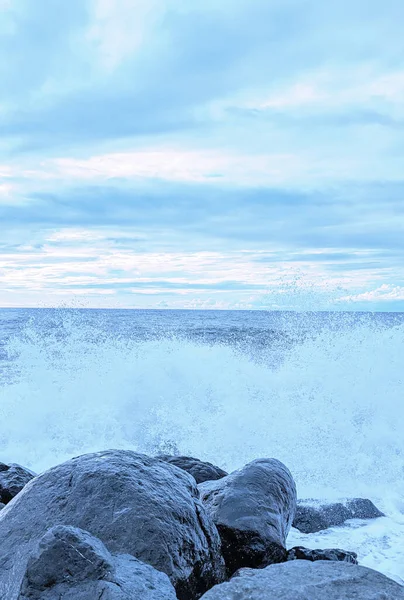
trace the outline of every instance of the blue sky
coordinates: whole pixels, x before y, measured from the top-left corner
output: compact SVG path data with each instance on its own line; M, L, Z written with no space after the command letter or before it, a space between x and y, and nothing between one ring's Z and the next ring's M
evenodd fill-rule
M328 3L315 0L0 0L0 306L76 305L102 307L199 308L289 308L371 310L404 310L404 5L402 0L342 0Z

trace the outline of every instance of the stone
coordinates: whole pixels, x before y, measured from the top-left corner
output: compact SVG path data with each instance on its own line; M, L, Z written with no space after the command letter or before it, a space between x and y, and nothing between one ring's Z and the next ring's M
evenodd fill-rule
M339 549L314 549L314 550L299 546L288 549L287 556L287 561L296 560L304 560L315 561L319 560L340 561L354 564L358 564L356 552L351 552Z
M346 520L350 518L350 513L342 504L326 505L314 505L298 504L297 507L295 517L293 523L293 527L304 533L313 533L335 526L343 524Z
M228 582L215 586L203 596L201 600L354 600L404 600L404 587L376 571L360 566L343 562L296 560L289 562L271 565L263 569L242 569Z
M132 600L137 597L146 600L176 600L175 590L166 575L128 555L112 555L100 541L83 530L69 526L55 526L42 537L37 548L29 559L18 600L106 600Z
M225 573L218 532L201 501L195 480L187 473L163 461L130 451L110 450L81 456L54 467L32 480L4 511L0 511L0 587L5 584L11 589L8 600L14 600L14 588L20 585L29 555L47 530L57 525L69 525L85 530L102 541L110 553L129 554L167 574L176 589L179 600L187 600L197 598L213 585L224 580Z
M12 463L8 464L0 463L0 501L2 504L6 504L12 500L24 487L28 482L36 476L33 472L17 464Z
M176 456L161 454L156 457L175 466L191 474L195 479L198 484L207 481L217 480L227 476L227 472L208 462L204 462L192 457L184 456Z
M384 516L370 500L356 498L334 503L325 504L315 500L300 500L298 503L295 516L293 523L293 527L304 533L314 533L331 527L343 525L347 520L355 518L370 519Z
M386 516L368 499L357 498L346 500L346 507L351 513L351 518L366 519L372 519Z
M228 577L241 567L263 567L269 564L287 560L286 538L291 526L296 506L296 487L290 471L277 459L259 459L250 463L243 468L219 480L200 484L199 488L204 505L218 529L222 542L222 549Z

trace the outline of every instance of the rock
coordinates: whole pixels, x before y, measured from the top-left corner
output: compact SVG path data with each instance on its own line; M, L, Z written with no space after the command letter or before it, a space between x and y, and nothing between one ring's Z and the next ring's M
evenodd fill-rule
M8 584L11 590L20 585L29 555L45 532L56 525L69 525L83 529L101 540L110 552L131 555L167 574L175 588L180 600L196 598L224 578L224 564L220 549L220 540L217 530L203 507L195 481L189 474L160 460L130 451L111 450L82 456L55 467L32 480L5 511L0 512L0 586ZM11 592L7 600L15 600Z
M198 484L207 481L217 480L227 476L227 473L223 470L208 462L204 462L192 457L182 456L174 456L162 454L157 456L159 459L174 465L183 470L191 474L195 479Z
M341 525L350 519L354 518L369 519L384 516L369 499L350 499L342 502L325 504L315 500L302 500L298 502L297 508L293 524L294 527L303 533L312 533L332 527Z
M36 476L33 472L17 464L8 464L0 463L0 502L6 504L12 500L24 487L28 482Z
M5 504L1 503L0 504L0 510L2 510L5 506Z
M225 559L228 577L241 567L262 567L272 563L286 560L287 555L285 545L294 515L296 504L296 488L291 473L281 462L275 459L260 459L250 463L243 468L217 481L203 483L198 486L205 506L218 529L222 542L222 551Z
M243 569L230 581L214 587L203 596L201 600L326 600L398 600L404 600L404 588L380 573L364 567L343 562L315 561L297 560L281 564L275 564L259 570L249 569Z
M312 533L329 528L330 527L340 525L350 518L351 514L342 504L337 504L312 506L304 504L298 504L293 524L294 527L303 533Z
M18 600L85 600L105 598L105 600L132 600L137 597L146 600L176 600L175 590L166 575L128 555L111 555L101 541L84 531L70 526L55 526L42 537L36 550L29 559Z
M313 562L319 560L337 561L346 562L353 564L358 564L356 553L337 549L323 549L325 550L317 549L313 550L298 546L290 549L287 554L287 561L296 560L308 560Z
M366 519L372 519L386 516L370 501L371 500L358 498L354 498L346 501L346 505L347 509L351 512L351 518Z

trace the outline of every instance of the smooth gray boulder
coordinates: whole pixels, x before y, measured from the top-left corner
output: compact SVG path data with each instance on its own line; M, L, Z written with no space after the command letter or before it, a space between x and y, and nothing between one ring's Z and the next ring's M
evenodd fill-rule
M304 560L315 561L319 560L340 561L354 564L358 564L356 553L339 549L309 549L301 546L297 546L288 550L287 555L287 561L296 560Z
M227 472L208 462L204 462L196 458L185 456L176 456L164 454L159 454L157 458L174 465L184 470L193 476L198 484L207 481L217 480L227 476Z
M277 459L259 459L217 481L203 483L198 486L200 491L202 500L207 510L217 527L222 541L222 551L225 559L228 577L242 567L263 567L269 564L283 561L287 559L286 538L291 526L296 506L296 487L290 471Z
M12 463L10 464L1 463L0 461L0 501L2 504L6 504L12 500L24 487L28 482L36 476L36 474L29 470L17 464Z
M343 525L347 520L355 518L366 519L371 519L385 516L369 499L354 498L335 503L323 503L317 500L299 500L293 524L293 527L304 533L314 533L331 527Z
M380 573L364 567L343 562L315 561L297 560L281 564L275 564L260 570L250 569L242 569L231 581L215 586L203 596L201 600L358 600L404 600L404 588L392 580Z
M69 526L55 526L42 537L37 548L29 559L18 600L132 600L136 598L144 600L176 600L175 590L166 575L128 555L111 555L102 542L85 531Z
M3 583L14 589L20 585L29 555L45 532L56 525L71 525L87 531L102 541L110 552L129 554L167 574L175 588L179 599L197 598L212 586L224 579L224 564L220 549L220 539L215 526L203 507L195 481L189 474L160 460L130 451L112 450L78 457L53 468L32 480L24 489L0 514L0 590ZM14 593L8 600L14 600Z

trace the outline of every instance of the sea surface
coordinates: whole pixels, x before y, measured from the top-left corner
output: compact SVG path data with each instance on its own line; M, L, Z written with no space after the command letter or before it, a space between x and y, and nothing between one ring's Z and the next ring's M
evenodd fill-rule
M304 545L312 548L339 547L357 552L361 563L386 573L403 584L404 575L404 313L342 313L230 311L176 311L45 309L0 309L0 461L20 463L38 472L81 453L112 448L126 448L147 453L168 452L190 454L232 471L257 457L277 457L287 465L296 479L299 498L332 499L363 496L372 499L387 516L370 522L352 520L345 526L306 536L292 529L287 545Z

